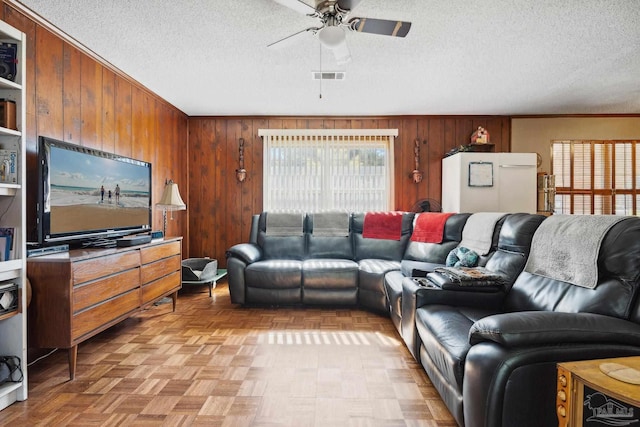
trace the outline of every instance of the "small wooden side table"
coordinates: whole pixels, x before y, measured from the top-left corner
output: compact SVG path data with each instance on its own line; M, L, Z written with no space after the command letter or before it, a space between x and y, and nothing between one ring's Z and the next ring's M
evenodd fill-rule
M556 407L560 427L623 426L640 426L640 385L633 384L612 378L600 370L601 363L617 363L640 371L640 356L620 358L601 359L562 363L558 364Z

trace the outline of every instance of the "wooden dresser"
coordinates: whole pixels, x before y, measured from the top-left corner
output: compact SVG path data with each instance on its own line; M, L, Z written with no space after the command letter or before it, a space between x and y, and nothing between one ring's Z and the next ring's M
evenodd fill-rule
M640 371L640 356L558 363L558 368L556 404L556 408L560 427L618 426L640 426L640 385L618 380L607 375L599 368L602 363L613 363Z
M28 311L28 339L30 347L43 348L67 348L69 352L69 371L71 380L75 377L78 344L128 317L164 297L171 296L173 300L173 308L175 312L177 293L181 286L182 238L171 238L142 245L123 248L71 250L67 253L55 254L29 258L27 262L27 273L32 289L32 301Z

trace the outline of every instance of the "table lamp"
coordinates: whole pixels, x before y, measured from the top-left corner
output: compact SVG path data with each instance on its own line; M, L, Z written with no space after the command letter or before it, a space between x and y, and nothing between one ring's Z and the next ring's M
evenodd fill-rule
M167 222L167 211L171 211L171 218L173 221L173 211L182 210L186 210L186 205L182 199L179 192L178 185L170 179L165 182L164 190L160 201L156 204L156 208L163 210L163 235L166 236Z

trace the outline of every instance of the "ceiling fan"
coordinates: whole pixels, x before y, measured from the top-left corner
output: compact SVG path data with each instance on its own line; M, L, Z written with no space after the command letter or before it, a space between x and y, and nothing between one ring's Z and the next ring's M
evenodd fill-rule
M319 26L310 27L288 36L268 45L269 48L302 33L311 32L317 36L321 44L333 52L338 64L343 64L350 61L351 55L346 40L346 34L345 30L382 35L397 37L405 37L411 28L411 22L389 20L349 16L352 10L359 4L361 0L319 0L315 8L300 0L273 0L276 2L298 12L320 20Z

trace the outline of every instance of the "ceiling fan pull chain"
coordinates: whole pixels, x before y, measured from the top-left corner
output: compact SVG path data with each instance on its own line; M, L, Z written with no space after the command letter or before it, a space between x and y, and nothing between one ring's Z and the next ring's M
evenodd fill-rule
M319 87L319 99L322 99L322 79L323 81L322 74L322 44L319 44L319 63L320 61L319 68L320 72Z

